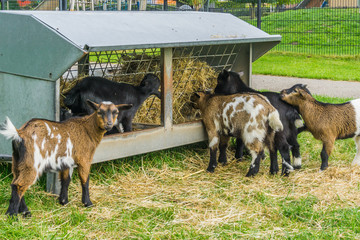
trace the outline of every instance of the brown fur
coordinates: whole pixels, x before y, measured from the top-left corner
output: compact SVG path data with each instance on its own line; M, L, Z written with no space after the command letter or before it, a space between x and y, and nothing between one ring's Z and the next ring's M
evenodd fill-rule
M281 95L282 100L298 108L307 128L315 138L323 142L323 148L322 159L323 161L321 169L323 170L327 168L327 159L330 155L333 149L335 140L338 139L343 139L353 137L356 130L356 123L354 107L349 102L342 104L329 104L320 102L313 98L313 97L307 90L305 85L299 86L295 85L293 88L282 90Z
M92 204L88 195L88 185L90 168L96 148L102 139L105 132L113 127L120 109L128 109L133 105L125 104L115 105L111 103L103 103L99 104L89 101L89 104L94 108L95 112L90 115L78 118L72 118L62 122L57 122L41 119L33 119L24 124L17 132L22 141L13 140L13 162L12 169L14 177L12 184L14 186L9 208L7 214L13 215L19 212L18 202L22 199L26 191L47 168L54 170L60 170L60 176L62 183L62 192L59 198L61 204L67 204L67 189L70 178L69 168L74 167L67 164L77 164L81 183L83 187L83 202L87 207ZM22 207L20 203L20 213ZM38 161L35 166L35 160ZM25 202L23 207L26 207Z
M219 162L226 162L226 156L222 149L225 150L230 136L242 138L246 146L252 152L253 158L253 162L263 154L264 148L266 145L269 149L273 149L274 136L275 132L274 130L270 130L268 119L269 114L277 110L263 97L257 94L252 94L216 95L212 95L199 92L194 94L191 98L194 108L200 109L202 116L202 120L206 128L209 140L210 156L210 161L208 171L212 172L216 165L216 160L214 161L217 149L220 145L220 151ZM246 122L254 122L250 115L244 108L244 103L237 103L235 110L231 106L225 113L229 120L228 127L226 125L223 116L223 111L226 105L233 102L235 97L242 97L248 102L251 98L255 99L253 103L254 108L260 104L264 107L259 110L255 118L256 124L255 126L249 126L245 129ZM264 139L253 138L251 142L243 138L245 134L252 135L252 132L261 129L264 134ZM247 176L254 175L258 172L251 172L252 166ZM235 111L233 120L230 120L230 115ZM234 129L232 133L229 133L231 127ZM217 130L216 122L220 125Z

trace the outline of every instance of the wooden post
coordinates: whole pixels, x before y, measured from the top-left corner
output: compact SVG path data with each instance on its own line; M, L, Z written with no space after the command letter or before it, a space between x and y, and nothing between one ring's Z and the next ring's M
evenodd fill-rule
M161 100L162 98L161 105L161 120L162 124L165 128L165 130L172 128L173 120L172 107L173 109L172 98L173 85L172 66L172 48L162 48L161 51Z

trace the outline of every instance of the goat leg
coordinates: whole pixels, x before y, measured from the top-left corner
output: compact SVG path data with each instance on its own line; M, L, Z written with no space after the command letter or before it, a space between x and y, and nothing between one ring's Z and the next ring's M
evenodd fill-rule
M83 203L85 207L89 207L93 205L91 201L90 202L89 191L89 178L90 168L90 164L85 164L85 166L81 165L79 165L78 169L81 183L82 187L82 203Z
M20 199L20 195L18 191L18 186L14 184L11 184L11 186L12 192L9 206L6 212L6 215L12 216L16 216L19 212L21 197Z
M327 141L323 141L323 148L321 152L321 158L322 162L320 170L324 170L327 169L328 165L328 159L332 151L334 146L335 138Z
M219 155L218 162L224 164L222 165L226 165L227 163L227 157L226 152L228 144L228 142L230 138L231 137L221 136L220 138L219 151Z
M61 185L61 189L59 197L59 203L62 205L66 205L68 202L68 188L71 181L70 170L71 169L65 169L65 170L60 172Z
M264 153L263 154L263 149L261 152L257 153L251 150L250 152L252 156L253 159L251 163L250 168L247 174L246 173L246 177L254 176L259 172L260 164L260 160L261 160Z
M279 169L277 158L277 150L275 147L274 149L270 151L270 174L275 175L278 173Z
M301 169L302 161L300 151L300 146L295 136L292 137L287 139L289 144L291 145L291 150L293 158L293 168L296 169Z
M217 152L217 148L210 148L210 160L209 165L207 169L208 172L213 173L217 165L216 156Z
M235 157L238 161L242 161L243 155L244 155L243 151L244 153L244 148L245 146L241 138L236 138L236 148Z
M25 202L24 196L23 196L20 201L19 212L20 214L21 212L22 216L26 218L31 217L31 213L28 208Z

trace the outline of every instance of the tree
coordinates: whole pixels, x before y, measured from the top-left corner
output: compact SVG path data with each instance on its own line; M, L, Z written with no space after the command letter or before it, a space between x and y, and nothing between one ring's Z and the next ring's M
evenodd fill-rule
M195 9L197 11L206 4L207 0L179 0L179 2L186 4L193 7L193 9ZM217 0L209 0L209 2L214 2Z

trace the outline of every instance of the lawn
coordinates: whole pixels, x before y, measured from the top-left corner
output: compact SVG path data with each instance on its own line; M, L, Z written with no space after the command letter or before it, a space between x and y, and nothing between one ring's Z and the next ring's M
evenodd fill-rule
M262 19L261 29L270 34L278 34L282 36L282 41L271 51L253 63L253 74L260 74L286 76L306 78L323 79L354 81L360 81L360 18L359 9L353 8L336 9L326 8L313 8L271 13L264 13ZM252 24L256 25L256 21L244 19Z
M294 53L288 52L270 52L256 60L253 64L253 74L261 74L270 75L287 76L305 78L338 80L351 81L360 81L360 56L336 57Z
M65 206L58 205L56 197L44 191L45 185L44 178L27 191L26 200L33 216L28 219L9 219L4 214L7 208L10 195L11 170L9 165L4 163L0 165L0 233L2 239L166 239L320 239L360 239L360 167L350 167L355 153L355 145L352 139L337 141L334 151L329 160L329 169L319 173L321 144L308 133L302 133L299 137L303 162L303 168L292 173L287 177L269 175L269 157L263 161L258 175L251 178L245 177L250 162L248 158L241 162L235 162L233 146L229 149L230 163L225 166L219 166L212 175L205 171L208 163L209 155L206 142L175 148L93 165L91 171L90 194L94 207L84 208L81 203L81 189L76 171L69 189L69 204ZM318 99L329 102L344 102L344 99L317 96Z
M337 55L353 55L360 54L360 18L359 9L355 8L334 9L328 8L312 8L310 9L293 10L269 14L262 17L262 22L261 29L270 34L278 34L282 36L282 42L274 49L281 51L288 51L302 53L308 53L324 55L324 54Z

